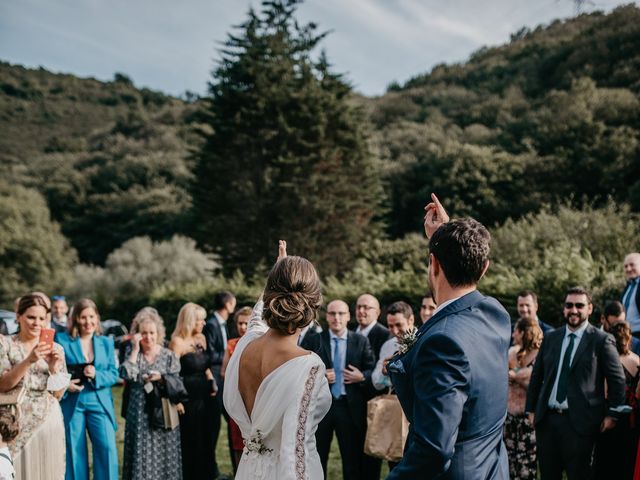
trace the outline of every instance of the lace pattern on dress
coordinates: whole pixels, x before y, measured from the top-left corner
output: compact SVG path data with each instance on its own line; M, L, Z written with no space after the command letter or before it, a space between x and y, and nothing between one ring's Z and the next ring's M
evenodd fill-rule
M296 478L299 480L304 480L306 471L305 454L305 442L306 424L311 396L311 394L315 385L315 377L319 367L316 365L310 369L309 375L305 383L304 393L301 400L299 413L298 416L298 425L296 433L296 444L295 448L296 462Z

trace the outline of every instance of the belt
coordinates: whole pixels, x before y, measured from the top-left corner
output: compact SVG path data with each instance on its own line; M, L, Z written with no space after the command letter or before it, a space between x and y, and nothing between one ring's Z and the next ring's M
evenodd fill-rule
M566 414L568 413L568 409L550 408L547 410L551 413L553 413L561 415Z

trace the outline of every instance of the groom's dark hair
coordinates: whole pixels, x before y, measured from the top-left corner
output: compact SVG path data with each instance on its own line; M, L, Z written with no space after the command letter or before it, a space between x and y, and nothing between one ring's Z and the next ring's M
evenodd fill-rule
M432 236L429 243L429 250L438 261L449 284L453 287L467 286L477 284L481 277L489 259L491 238L487 229L479 222L471 218L466 218L448 222L440 226Z

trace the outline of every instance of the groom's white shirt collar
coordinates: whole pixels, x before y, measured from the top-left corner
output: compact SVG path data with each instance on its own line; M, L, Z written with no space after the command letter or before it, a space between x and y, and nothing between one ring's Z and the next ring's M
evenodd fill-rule
M454 302L462 297L464 295L462 295L449 300L448 300L437 306L432 315L433 316L439 311L443 309L448 305Z

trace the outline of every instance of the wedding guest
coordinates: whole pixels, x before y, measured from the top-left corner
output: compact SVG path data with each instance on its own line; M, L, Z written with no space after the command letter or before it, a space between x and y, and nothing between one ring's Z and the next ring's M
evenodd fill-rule
M630 415L620 418L614 428L603 433L599 436L596 446L594 460L595 479L609 480L613 478L623 480L633 478L636 449L638 442L637 420L638 404L636 394L640 372L640 357L630 350L631 331L629 325L625 322L617 322L612 325L609 330L616 342L616 346L625 376L625 402L632 410Z
M516 307L520 319L524 319L538 324L542 331L543 335L554 329L552 326L540 320L537 314L538 310L538 299L536 293L531 290L523 290L517 296Z
M179 427L175 429L167 429L152 427L145 406L145 384L162 381L164 375L177 375L180 370L180 362L172 351L164 347L165 328L159 314L148 310L132 331L131 352L120 368L120 374L130 385L130 396L127 411L125 429L123 471L123 480L148 480L153 479L178 480L182 479L182 469L180 435Z
M368 397L367 386L370 386L371 374L375 361L371 347L366 337L347 330L349 318L349 306L342 300L334 300L327 305L328 330L321 333L317 338L304 340L302 347L318 354L326 366L326 375L332 395L332 402L330 410L320 422L316 434L317 448L326 478L328 460L332 441L335 431L342 460L342 471L344 480L375 478L363 473L366 463L364 451L364 443L366 431L366 404Z
M624 260L623 264L624 272L627 282L626 286L621 299L623 305L626 313L626 320L629 324L633 335L640 339L640 253L635 252L627 255Z
M66 332L67 328L67 324L69 308L65 296L60 295L56 295L52 297L53 302L52 303L51 327L55 329L57 333Z
M379 301L373 295L367 294L363 294L358 297L355 310L357 325L355 332L367 338L370 344L376 360L378 359L382 345L390 338L389 330L377 321L381 313Z
M581 287L575 287L568 290L565 299L563 313L566 325L546 334L534 366L527 395L526 410L529 416L529 421L535 425L537 444L537 455L542 479L558 479L566 472L568 480L579 480L593 477L592 454L598 434L613 428L624 409L625 378L612 337L591 325L588 320L593 310L590 292Z
M428 291L424 295L421 300L421 303L419 315L421 324L426 323L432 316L437 307L432 292Z
M184 413L180 417L180 429L182 452L182 462L183 480L210 480L215 478L215 465L212 453L215 449L214 434L211 427L214 423L214 416L218 411L215 405L217 388L210 367L210 361L207 351L206 339L202 332L206 317L206 309L194 303L187 303L180 309L176 325L170 343L170 348L180 360L180 373L189 398L184 407Z
M62 480L65 475L65 442L51 440L64 438L64 426L62 414L58 400L62 396L67 385L57 373L66 372L64 352L61 346L55 343L40 342L40 331L47 326L49 321L50 303L48 297L41 293L31 293L21 297L16 309L19 332L12 337L0 336L0 393L6 393L15 388L23 386L26 390L26 395L21 403L20 432L8 445L13 457L17 480Z
M13 460L9 449L7 443L13 441L19 433L18 410L15 405L5 405L0 408L0 480L13 480L15 477L15 470L13 464Z
M118 476L118 457L115 439L117 426L113 404L111 388L119 380L113 338L101 336L100 317L95 303L89 299L82 299L75 304L69 323L69 333L57 333L56 339L64 349L67 366L72 375L71 383L61 403L65 424L67 457L66 480L89 480L89 472L87 442L87 432L91 440L93 456L93 479L98 480L116 480Z
M509 350L509 375L508 407L504 430L504 437L509 459L510 480L535 480L537 476L535 431L532 425L528 422L525 412L526 395L532 371L543 337L542 331L538 323L529 319L519 319L513 331L513 345Z
M207 344L207 348L211 363L211 370L217 383L218 389L217 400L216 404L218 411L214 415L213 431L215 444L217 443L221 425L221 415L223 415L228 422L228 416L224 410L223 399L223 394L224 384L220 372L230 333L226 322L235 309L236 305L236 298L231 292L223 291L215 295L214 300L214 313L206 322L203 332L206 338ZM215 467L215 474L214 478L220 475L214 450L213 455Z
M387 310L387 324L392 337L383 344L380 351L380 357L372 373L371 377L373 386L378 390L382 390L391 387L391 382L386 369L386 365L390 359L398 350L399 341L402 336L414 328L414 315L410 305L402 301L398 301L390 305Z
M249 307L244 307L235 312L233 319L236 330L239 336L228 341L227 347L221 369L221 376L224 379L228 363L233 353L238 342L247 332L249 320L253 310ZM244 446L242 435L239 427L233 419L229 417L228 424L228 434L231 440L231 457L235 474L241 458Z
M121 366L131 354L132 344L133 332L137 331L139 325L143 320L148 319L155 322L155 318L160 316L156 308L148 306L145 306L137 312L131 322L130 328L130 332L127 339L121 343L118 354L118 362ZM129 383L125 382L122 394L121 409L120 414L122 418L126 419L128 404L130 393L130 387Z
M610 329L616 324L626 322L626 316L623 305L618 301L610 301L605 304L600 320L602 329L610 334ZM630 345L630 350L637 355L640 355L640 340L632 335Z

